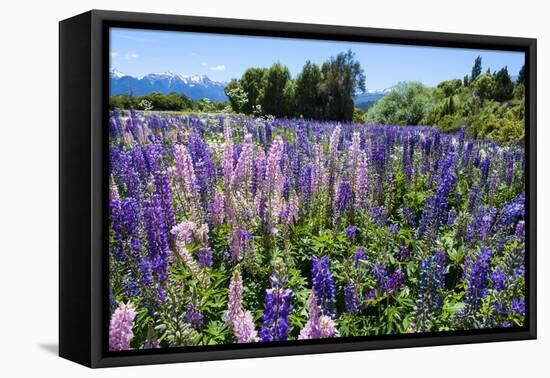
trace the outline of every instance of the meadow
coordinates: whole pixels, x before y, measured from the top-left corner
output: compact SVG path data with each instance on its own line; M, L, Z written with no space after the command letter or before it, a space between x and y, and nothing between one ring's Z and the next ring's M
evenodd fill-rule
M118 350L294 340L519 327L525 323L525 152L522 144L467 139L464 127L454 134L423 126L399 126L221 114L183 114L148 111L113 110L109 122L110 144L109 177L110 238L109 245L110 321L109 350Z

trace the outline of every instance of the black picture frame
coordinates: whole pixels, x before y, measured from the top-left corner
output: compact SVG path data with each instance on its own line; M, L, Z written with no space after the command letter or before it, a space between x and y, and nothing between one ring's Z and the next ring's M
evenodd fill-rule
M60 22L59 95L59 186L59 356L90 367L101 367L305 354L393 348L535 339L536 335L536 145L537 39L478 35L458 34L260 21L93 10ZM274 343L160 349L145 351L108 352L107 344L108 310L106 302L108 290L107 240L108 230L107 204L108 198L107 172L108 136L106 132L108 115L109 27L118 27L247 35L448 47L519 51L525 53L526 83L526 211L526 327L519 329L495 329L431 334L395 335L363 338L359 337Z

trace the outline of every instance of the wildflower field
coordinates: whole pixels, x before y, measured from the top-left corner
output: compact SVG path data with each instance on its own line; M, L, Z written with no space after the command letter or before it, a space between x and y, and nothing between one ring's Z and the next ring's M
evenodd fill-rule
M114 110L110 117L109 201L110 217L109 266L110 305L109 350L264 342L356 336L434 332L524 326L525 316L525 151L521 144L500 145L491 141L467 140L464 129L449 135L430 127L373 125L234 115L187 114Z

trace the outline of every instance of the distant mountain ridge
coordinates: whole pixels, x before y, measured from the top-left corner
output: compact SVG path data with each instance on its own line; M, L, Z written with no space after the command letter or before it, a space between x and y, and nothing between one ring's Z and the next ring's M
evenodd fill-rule
M206 98L212 101L228 101L224 91L226 83L212 80L204 75L182 75L169 72L153 73L146 75L141 78L128 75L113 68L110 72L110 95L128 94L134 96L143 96L155 92L166 94L174 92L179 94L183 94L195 100Z

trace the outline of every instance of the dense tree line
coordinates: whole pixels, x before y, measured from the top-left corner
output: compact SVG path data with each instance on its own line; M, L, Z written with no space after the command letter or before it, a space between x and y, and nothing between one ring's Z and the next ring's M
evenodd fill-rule
M355 93L365 90L365 75L353 52L349 50L327 60L320 66L310 61L306 62L301 72L293 79L288 68L279 62L275 63L270 68L250 68L246 70L240 79L233 79L225 89L233 111L248 114L267 114L279 117L301 117L322 120L353 120L355 110L353 98Z
M481 139L491 139L503 142L518 141L523 140L525 127L524 110L525 105L524 84L524 67L520 71L517 79L514 83L506 67L494 72L488 70L483 74L481 56L475 60L471 74L462 80L457 79L444 81L433 88L429 88L418 82L404 82L397 84L393 91L377 102L368 112L366 119L368 123L407 125L433 125L444 131L455 131L465 124L470 137Z
M165 94L154 92L147 95L136 97L126 94L111 96L109 106L111 110L118 108L122 110L127 110L131 109L144 110L177 111L190 111L213 112L218 112L224 110L228 104L224 102L212 102L207 99L194 100L182 94L173 93Z

